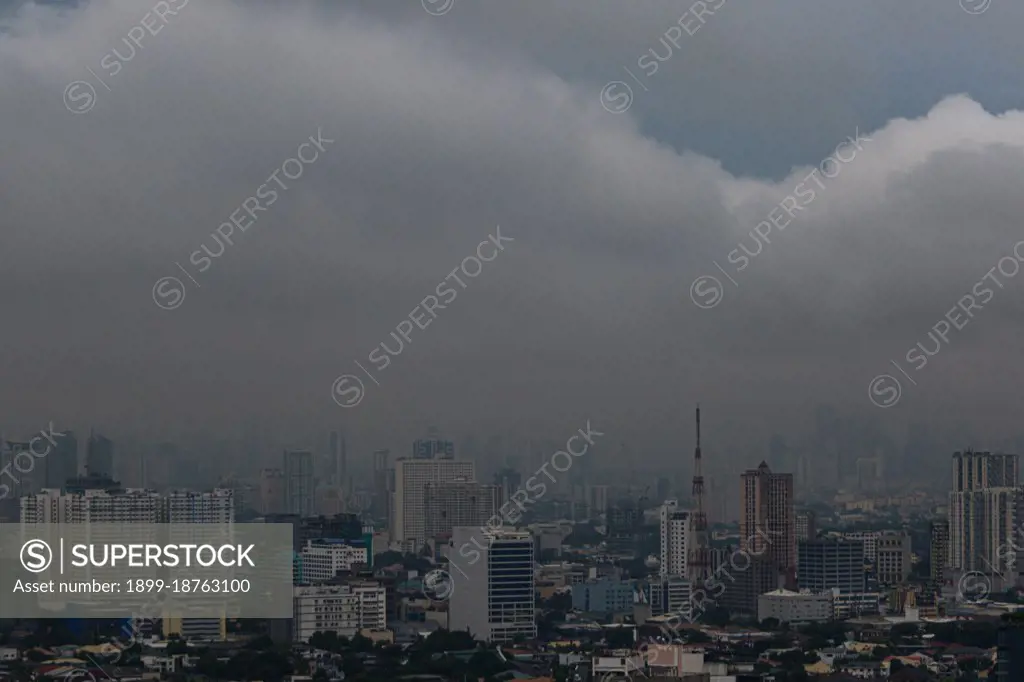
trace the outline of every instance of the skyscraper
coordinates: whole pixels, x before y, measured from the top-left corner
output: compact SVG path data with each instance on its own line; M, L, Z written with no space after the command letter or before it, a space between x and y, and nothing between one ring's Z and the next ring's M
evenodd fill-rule
M679 508L677 500L668 500L660 507L660 575L664 577L675 576L684 577L688 575L687 567L692 543L692 517L690 512Z
M33 454L33 443L29 441L0 441L0 471L7 471L7 482L0 483L0 500L10 497L14 500L25 495L31 494L40 489L38 481L42 480L44 472L39 470L35 463L36 458Z
M88 474L102 476L114 476L114 445L111 440L99 434L92 433L87 443L86 466Z
M389 482L390 478L389 459L389 450L384 449L373 452L373 484L372 515L376 518L388 518L390 504L389 494L390 490Z
M969 449L963 452L954 452L953 457L953 492L991 488L1014 487L1018 484L1019 474L1019 456L1015 454L1006 454L985 452L975 452Z
M345 436L337 431L331 431L329 435L328 461L325 473L329 481L338 486L344 491L348 493L348 487L349 474L347 464L347 445Z
M792 474L775 474L763 461L756 470L749 470L742 475L742 507L740 519L740 531L741 549L755 555L767 558L785 578L787 588L792 588L795 584L797 557L793 478Z
M44 488L58 488L63 486L68 479L76 477L78 472L78 443L73 431L68 430L60 434L54 434L53 439L55 443L43 463L45 473L43 485Z
M933 594L939 592L945 583L945 570L948 563L949 539L949 521L943 519L930 523L930 567L931 575L930 588Z
M590 485L588 488L588 501L590 516L593 518L606 515L609 504L609 485ZM515 490L520 489L517 483ZM505 498L510 499L511 495Z
M449 604L449 627L450 631L467 630L476 638L487 642L502 643L512 642L518 635L529 639L536 638L535 603L534 540L529 532L501 529L488 534L488 542L479 542L480 527L455 527L449 554L453 567L451 573L454 583ZM473 548L465 553L461 550L466 546Z
M259 511L263 514L280 514L285 512L284 474L282 470L274 468L263 468L260 474L260 504Z
M411 543L416 550L426 541L425 487L429 483L449 483L459 480L476 481L474 462L449 459L414 459L400 458L394 464L394 493L392 497L393 505L390 528L392 541Z
M606 542L608 554L627 555L635 552L639 541L638 532L642 521L643 515L632 500L623 499L608 506L606 524L607 529Z
M953 454L952 488L949 498L949 566L959 571L980 571L986 573L1002 573L1007 566L1007 556L1000 556L1000 551L1013 537L1014 522L1016 514L1019 459L1015 454L997 454L968 451Z
M315 489L312 452L308 450L286 450L283 455L284 499L286 513L297 514L303 517L314 515L315 501Z

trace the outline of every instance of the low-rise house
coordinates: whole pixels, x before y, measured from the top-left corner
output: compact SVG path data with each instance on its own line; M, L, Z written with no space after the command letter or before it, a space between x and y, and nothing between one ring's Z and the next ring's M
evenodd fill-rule
M851 676L857 679L871 680L875 679L888 677L888 666L883 666L882 662L872 661L852 661L840 664L840 672Z

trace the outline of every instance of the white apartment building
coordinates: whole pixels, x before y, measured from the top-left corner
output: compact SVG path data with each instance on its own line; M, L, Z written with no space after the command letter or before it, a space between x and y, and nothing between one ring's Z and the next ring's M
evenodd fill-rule
M208 492L180 491L173 491L164 496L166 511L166 521L170 523L233 523L235 516L235 498L233 490L221 488Z
M676 500L667 500L660 508L660 573L662 577L688 575L688 553L691 547L692 523L690 512L679 508Z
M219 489L209 492L178 491L162 495L150 489L89 489L64 492L60 489L45 489L36 494L20 498L22 524L47 523L230 523L234 521L234 494L230 489Z
M758 596L758 604L757 615L759 622L769 618L774 618L780 622L792 623L797 622L822 622L832 620L834 613L834 595L830 592L815 594L808 592L796 592L780 589Z
M425 490L428 483L436 484L475 480L475 462L450 459L411 459L401 458L394 463L394 493L392 497L391 533L392 541L401 543L410 542L419 548L427 540L426 525Z
M453 531L452 544L449 556L451 567L449 572L454 583L449 603L449 630L467 630L476 638L487 642L506 643L521 635L529 639L536 637L534 541L530 532L500 529L483 536L479 527L456 527Z
M22 524L47 523L159 523L163 520L165 507L163 498L155 491L131 488L120 490L88 489L64 494L61 489L44 489L36 494L20 498Z
M296 639L304 643L315 633L332 631L341 636L351 637L361 629L386 629L385 588L376 582L354 581L341 585L295 586L294 593L293 625Z
M299 556L295 571L294 580L299 583L310 584L330 580L336 577L339 572L347 572L357 563L370 563L367 547L357 547L346 544L342 541L317 539L308 541Z

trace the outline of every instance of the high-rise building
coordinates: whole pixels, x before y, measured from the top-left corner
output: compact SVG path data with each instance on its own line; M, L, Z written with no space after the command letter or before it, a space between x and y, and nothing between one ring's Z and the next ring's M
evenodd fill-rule
M730 561L721 568L721 573L713 577L713 582L707 592L708 596L715 595L721 586L725 588L714 598L715 603L734 613L756 615L759 596L776 590L780 587L780 576L777 564L766 556L758 556L740 552L731 554Z
M905 532L885 532L879 537L877 552L877 559L875 565L875 574L878 581L884 585L895 585L905 582L910 575L911 567L911 536Z
M969 449L963 452L955 452L952 459L953 469L953 492L991 488L1014 487L1018 485L1019 475L1019 456L1015 454L976 452Z
M657 478L656 493L658 502L663 502L667 500L671 497L671 482L669 478L665 476L661 476Z
M507 500L522 487L522 476L518 471L512 468L506 466L495 472L493 479L494 484L500 487L503 499Z
M797 541L804 540L811 540L817 538L817 521L815 512L808 510L797 512L795 519L796 527L796 537Z
M595 518L606 515L609 503L609 485L588 485L588 500L590 517Z
M826 590L838 589L841 593L864 593L866 588L865 560L863 542L838 539L819 539L798 543L798 584L800 589L807 589L814 593L819 593Z
M304 517L315 515L315 489L313 463L313 453L308 450L285 450L283 455L284 497L285 512L293 514L297 514Z
M479 527L455 527L449 554L453 567L452 574L454 582L449 603L449 627L450 631L467 630L477 639L488 642L507 643L520 636L530 639L536 638L535 602L534 541L529 532L500 529L489 533L487 542L473 542L479 534ZM467 545L474 549L465 554L460 550Z
M476 481L474 462L449 459L412 459L400 458L394 464L394 488L390 530L393 542L412 543L417 550L427 540L426 525L425 490L427 483L448 483L460 480Z
M638 542L638 527L642 522L643 513L637 509L634 502L630 500L622 500L608 507L606 525L607 529L606 542L608 553L614 555L626 555L634 553Z
M285 513L285 483L283 470L273 468L263 468L260 474L260 503L259 510L261 514L278 514Z
M497 485L486 485L473 481L457 480L448 482L428 482L424 487L425 532L427 538L435 538L440 535L449 535L456 526L485 527L489 519L498 513L504 502L503 488Z
M1002 573L1008 566L1008 557L1000 556L1001 550L1013 537L1017 498L1019 459L1015 454L998 454L968 451L953 454L953 483L949 498L949 566L959 571L980 571L986 573Z
M0 471L7 471L5 481L0 484L0 490L4 490L0 500L7 498L15 499L33 493L40 489L39 482L43 477L44 473L36 462L37 457L33 455L33 443L29 441L0 441ZM40 451L37 445L36 452Z
M61 488L69 478L74 478L78 473L78 443L73 431L69 430L59 434L53 434L54 442L49 453L44 459L43 466L45 474L43 484L44 488Z
M740 519L740 533L741 549L751 554L767 558L785 578L785 587L790 588L794 587L797 562L793 475L772 473L766 463L762 462L756 470L749 470L742 475L742 507Z
M679 507L677 500L668 500L660 507L660 573L662 577L675 576L686 577L688 573L688 563L692 542L692 517L690 512Z
M87 443L86 462L86 469L89 475L114 476L114 445L111 440L99 434L92 433Z
M390 452L386 448L373 452L373 494L372 515L376 518L387 518L391 507L389 497L391 488L389 484L390 478L389 458Z
M427 438L416 440L413 445L413 459L454 459L454 443L448 440L444 440L439 437L435 429L431 429L430 433Z
M949 524L948 520L943 519L935 521L930 524L930 561L931 581L930 588L933 593L939 592L945 583L945 574L948 561L949 539Z
M347 445L345 436L336 431L331 431L329 435L328 460L325 472L329 481L335 485L340 486L343 491L349 491L350 481L347 458Z

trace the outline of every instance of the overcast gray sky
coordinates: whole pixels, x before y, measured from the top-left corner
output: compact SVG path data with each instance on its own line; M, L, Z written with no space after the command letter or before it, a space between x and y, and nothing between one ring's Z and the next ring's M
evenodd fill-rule
M1024 275L1007 278L919 371L904 356L931 330L1024 236L1023 3L999 0L974 15L953 0L729 0L668 43L658 41L683 17L689 2L455 0L454 5L410 1L250 2L167 0L164 20L146 14L161 2L94 0L80 3L4 3L0 17L0 313L4 322L0 368L3 429L32 431L48 420L136 431L153 427L234 429L249 417L312 425L343 425L370 443L403 443L433 423L453 435L519 426L568 435L590 418L638 452L690 451L692 405L701 400L709 427L763 442L769 433L812 423L814 405L826 402L900 432L912 421L964 422L994 440L1018 433ZM414 328L402 352L380 371L367 357L421 301L498 227L511 241L425 329ZM217 228L317 131L332 141L204 272L189 260ZM740 272L728 256L741 242L756 251L752 232L840 143L860 133L861 149L847 145L814 197ZM882 410L869 401L868 382L889 372L902 383L898 403ZM344 373L362 377L366 392L358 406L343 409L332 398L332 384ZM155 304L154 284L164 276L182 279L186 298L172 311ZM635 95L627 112L609 113L601 103L602 87L621 79ZM691 300L691 283L707 274L722 282L721 301L707 309ZM637 60L668 46L672 52L649 77ZM962 1L977 13L985 0Z

